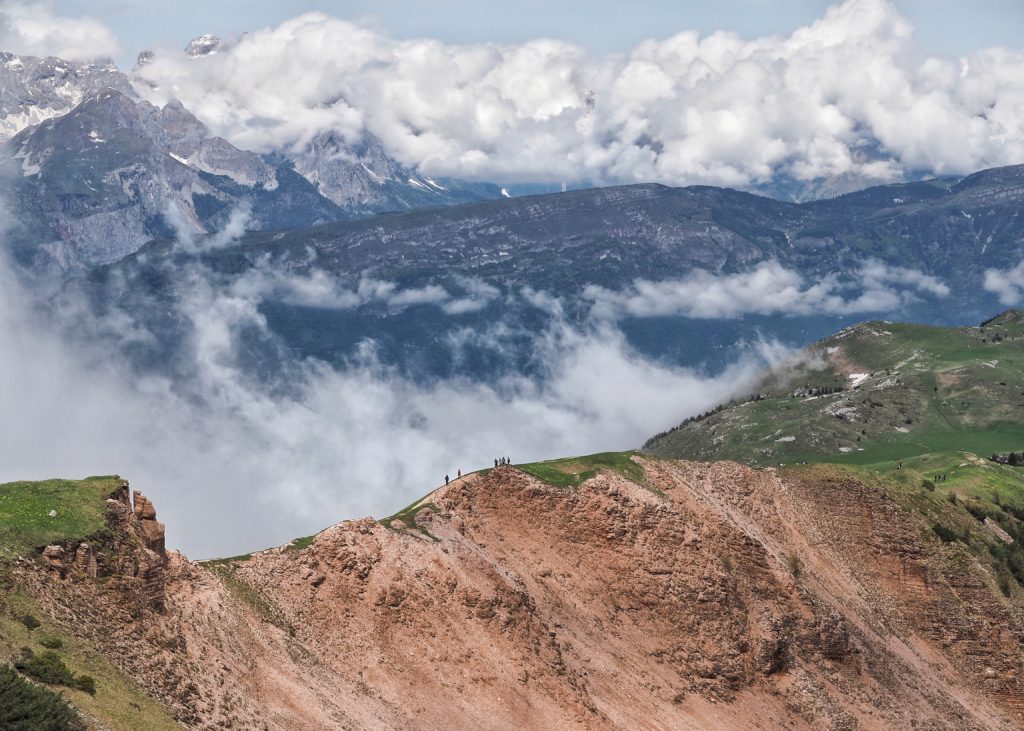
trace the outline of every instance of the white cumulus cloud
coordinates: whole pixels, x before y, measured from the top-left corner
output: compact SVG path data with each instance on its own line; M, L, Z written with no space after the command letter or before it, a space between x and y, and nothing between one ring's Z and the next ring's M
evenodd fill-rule
M299 145L319 130L334 129L351 141L368 132L379 137L390 154L429 173L501 180L651 181L752 186L782 175L798 181L843 176L867 182L888 181L913 172L954 173L1024 160L1024 51L989 49L958 60L924 56L914 41L912 28L888 0L846 0L829 8L821 19L788 35L748 40L724 31L705 36L690 31L642 43L628 53L600 57L563 40L542 40L516 45L452 45L433 40L399 40L322 13L308 13L273 27L252 31L225 45L216 55L189 59L177 49L163 51L135 73L138 89L158 103L176 96L214 129L240 146L263 151Z
M844 315L874 312L892 312L914 300L917 292L939 297L948 296L950 289L937 278L912 269L892 267L873 259L865 262L848 277L831 274L814 281L774 260L763 262L747 272L717 275L700 269L680 279L660 281L638 280L625 290L613 291L593 284L585 288L583 297L593 303L592 313L599 319L612 319L624 316L643 317L678 315L695 318L729 318L747 314L809 315L814 314Z
M5 51L34 56L55 56L75 61L86 61L111 58L119 54L122 49L115 34L101 22L91 17L80 17L74 18L56 15L49 3L6 1L0 4L0 47Z
M1005 270L991 269L986 270L983 285L986 290L996 294L1002 304L1012 306L1024 302L1024 260L1014 267Z

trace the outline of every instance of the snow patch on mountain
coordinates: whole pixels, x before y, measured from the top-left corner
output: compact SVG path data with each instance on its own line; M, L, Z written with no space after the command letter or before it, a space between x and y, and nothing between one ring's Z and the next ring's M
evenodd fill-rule
M43 58L0 52L0 141L9 139L25 128L65 114L83 101L86 97L103 89L110 88L134 97L134 91L127 77L112 64L76 63L53 57Z

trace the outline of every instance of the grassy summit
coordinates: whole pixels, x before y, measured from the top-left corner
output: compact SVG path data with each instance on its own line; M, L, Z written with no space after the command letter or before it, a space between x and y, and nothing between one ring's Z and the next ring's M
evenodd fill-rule
M644 448L655 455L696 459L729 459L757 465L804 461L868 464L922 454L963 450L985 455L1024 448L1024 314L1011 310L975 328L946 328L870 321L847 329L806 349L797 360L767 373L751 394L651 439Z
M0 559L30 552L39 547L72 539L87 538L104 529L105 500L120 487L121 479L116 476L102 476L78 480L54 479L36 482L14 482L0 485Z
M518 465L518 468L534 476L551 484L564 487L576 487L596 475L602 470L611 470L639 484L643 482L643 469L631 460L631 452L605 452L591 455L553 460L542 462Z
M135 729L171 729L180 727L156 701L148 697L135 682L98 651L96 647L50 619L44 605L10 577L11 560L18 556L38 558L42 546L98 537L106 530L106 500L122 486L120 476L102 476L76 480L58 479L0 484L0 659L24 658L26 647L37 658L50 658L47 666L65 668L70 677L88 676L93 679L93 693L50 677L33 679L50 683L50 691L28 683L9 669L0 681L0 705L7 704L0 713L0 728L107 728L123 731ZM90 718L99 719L101 723L67 723L65 700ZM31 616L42 625L30 630L23 618ZM62 693L63 701L56 702L54 693ZM20 719L20 725L10 719Z

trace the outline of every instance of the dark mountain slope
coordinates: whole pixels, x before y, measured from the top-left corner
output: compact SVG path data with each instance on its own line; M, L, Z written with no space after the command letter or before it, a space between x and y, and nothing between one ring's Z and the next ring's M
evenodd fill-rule
M110 88L88 97L68 113L21 131L0 150L0 165L13 190L11 208L19 225L12 233L21 259L34 262L36 271L55 267L69 272L107 262L135 251L148 239L170 234L170 221L176 214L185 230L214 231L226 225L232 211L241 207L250 211L250 228L279 227L340 219L344 212L320 196L309 183L287 168L273 168L255 154L244 152L211 135L202 124L176 103L159 109Z
M347 305L298 299L279 291L259 291L259 308L289 353L343 363L367 339L377 342L382 359L425 377L460 375L489 378L500 372L530 370L531 339L553 319L550 306L521 295L527 289L557 298L568 322L587 323L596 300L609 293L629 295L635 280L670 283L700 272L721 276L745 272L770 261L802 277L805 289L826 280L838 298L853 303L866 286L861 269L867 262L880 262L888 278L884 286L906 293L875 310L925 323L956 324L979 320L996 307L996 296L982 289L986 269L1004 268L1024 259L1023 167L976 175L952 188L949 181L879 187L827 201L798 205L713 187L673 188L643 185L594 189L390 215L296 231L252 232L234 244L197 255L184 253L169 240L153 242L141 254L96 271L87 287L100 308L123 307L143 323L152 322L155 301L165 308L180 295L189 263L198 263L224 286L250 274L298 277L322 276L335 290L356 291L364 280L385 281L399 290L441 286L438 302L401 305L355 297ZM646 355L686 365L718 367L734 356L736 344L774 337L805 344L864 317L865 307L789 310L766 295L748 311L704 320L669 306L664 313L612 313L632 345ZM504 346L453 354L449 337L462 331L487 332L498 327L508 340ZM950 287L948 296L913 288L923 273ZM445 309L437 304L466 298L472 307ZM474 295L482 283L489 289L486 298ZM164 333L157 342L174 342L174 333Z

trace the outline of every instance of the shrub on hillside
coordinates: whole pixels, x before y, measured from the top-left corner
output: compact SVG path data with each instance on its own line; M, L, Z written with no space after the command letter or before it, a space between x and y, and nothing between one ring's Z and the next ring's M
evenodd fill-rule
M51 685L60 685L81 690L92 695L96 692L94 680L89 676L82 675L76 676L67 666L57 652L48 650L37 656L30 648L22 648L22 658L15 663L15 667L24 674L43 683Z
M20 620L23 625L31 632L41 626L41 622L31 614L25 614Z
M983 505L974 501L964 501L962 504L967 511L978 521L983 522L990 514L987 508Z
M0 729L7 731L84 731L86 727L71 707L58 695L47 689L33 684L21 677L8 666L0 666Z
M956 532L937 522L933 527L933 530L938 537L944 542L949 543L955 542L958 537Z

